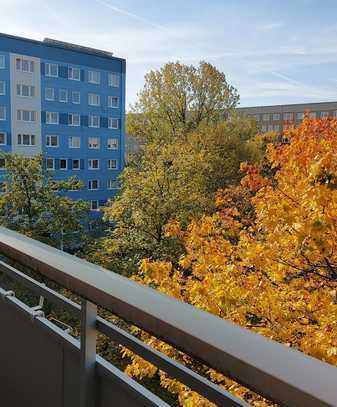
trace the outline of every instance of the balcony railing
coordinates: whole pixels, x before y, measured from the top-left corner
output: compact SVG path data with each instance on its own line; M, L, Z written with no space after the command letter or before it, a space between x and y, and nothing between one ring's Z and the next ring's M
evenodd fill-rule
M147 345L127 332L97 316L97 306L103 307L123 319L141 328L270 400L285 406L308 407L337 406L337 372L336 368L207 313L99 267L4 228L0 228L0 251L5 257L34 271L68 289L82 298L81 306L73 302L4 261L0 261L0 272L24 286L33 294L61 307L81 321L81 333L80 342L45 317L42 304L31 308L18 299L13 292L0 289L0 404L5 407L28 406L40 407L147 406L166 406L165 402L96 354L96 332L101 332L116 343L121 344L219 406L248 406L248 404L232 395L220 387Z

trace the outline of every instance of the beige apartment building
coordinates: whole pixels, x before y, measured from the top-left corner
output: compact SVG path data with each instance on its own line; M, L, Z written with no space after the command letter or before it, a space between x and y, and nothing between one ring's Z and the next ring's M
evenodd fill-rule
M320 102L318 103L290 104L284 105L263 106L245 107L237 108L237 112L241 115L255 119L257 123L259 130L263 132L271 131L280 132L287 130L290 126L297 125L303 120L305 113L308 113L311 118L337 117L337 102Z

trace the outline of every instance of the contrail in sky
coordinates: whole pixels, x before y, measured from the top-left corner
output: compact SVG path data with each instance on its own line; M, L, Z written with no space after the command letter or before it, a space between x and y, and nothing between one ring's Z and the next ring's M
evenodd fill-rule
M102 0L96 0L94 1L122 15L127 16L134 19L151 26L158 29L163 30L167 30L164 26L154 23L151 21L136 14L132 13L128 11L115 6L106 1Z

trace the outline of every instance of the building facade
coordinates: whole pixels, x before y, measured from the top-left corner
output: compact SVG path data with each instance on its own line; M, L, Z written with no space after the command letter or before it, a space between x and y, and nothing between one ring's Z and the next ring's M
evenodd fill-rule
M89 201L92 210L96 210L116 194L118 187L117 178L124 165L125 86L125 60L118 58L107 52L48 39L42 42L8 35L0 34L0 147L2 151L22 154L26 156L42 154L46 168L55 180L62 180L74 175L84 183L83 189L67 192L71 198ZM0 159L0 181L3 185L5 174L5 161Z
M237 108L237 114L255 119L258 127L261 132L273 131L279 133L286 130L291 126L295 126L301 123L306 113L312 118L316 118L337 117L337 102L321 102L317 103L293 104L285 105L263 106Z

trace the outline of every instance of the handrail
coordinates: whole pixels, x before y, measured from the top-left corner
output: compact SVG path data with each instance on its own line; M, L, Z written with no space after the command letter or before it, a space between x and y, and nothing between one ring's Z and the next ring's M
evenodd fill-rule
M271 400L287 406L337 406L337 394L334 387L337 382L337 369L332 366L277 343L168 296L129 280L121 276L14 232L0 227L0 251L9 257L39 272L91 302L103 307L199 360L230 377Z

